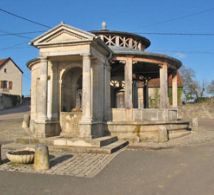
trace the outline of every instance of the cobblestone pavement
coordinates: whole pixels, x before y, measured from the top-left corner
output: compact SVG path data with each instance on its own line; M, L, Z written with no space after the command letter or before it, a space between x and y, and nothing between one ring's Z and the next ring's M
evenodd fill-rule
M118 153L110 154L99 154L79 153L51 153L50 156L50 166L51 168L49 170L43 171L38 172L33 169L33 165L29 164L24 165L11 163L5 158L4 157L3 162L0 166L0 171L10 171L17 172L34 173L45 174L60 175L64 175L82 177L93 177L95 176L105 168ZM5 156L6 151L5 150L3 156Z

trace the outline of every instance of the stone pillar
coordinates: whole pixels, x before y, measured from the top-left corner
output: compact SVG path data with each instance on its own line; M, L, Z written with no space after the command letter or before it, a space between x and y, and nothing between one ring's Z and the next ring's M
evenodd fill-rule
M58 90L58 79L57 64L52 62L51 63L50 73L50 78L48 78L48 87L47 104L47 115L48 119L57 119L58 117L58 95L59 97Z
M108 62L106 62L104 72L105 70L105 84L104 82L105 88L105 97L104 95L105 103L104 114L105 114L104 118L106 122L107 121L110 120L110 116L111 102L110 84L111 76L111 68Z
M168 106L168 67L167 63L165 63L161 65L160 70L160 108L167 108Z
M91 60L91 56L89 55L83 55L83 72L82 91L82 117L80 123L80 137L87 137L91 138L92 136L92 127L91 127L93 119L92 118L92 97L93 93L92 92L92 79Z
M133 98L132 82L132 69L133 63L132 58L128 58L126 61L125 68L125 72L124 70L125 74L125 108L128 108L129 109L133 107L132 96Z
M38 94L36 95L40 98L39 105L36 105L40 108L39 111L39 120L42 121L46 121L47 119L47 96L48 82L47 84L48 78L48 62L47 58L41 58L40 65L40 94Z
M138 107L139 109L143 109L144 107L144 92L142 91L144 91L142 86L138 87Z
M52 90L52 81L53 79L51 74L51 77L48 78L47 85L48 89L47 90L47 117L50 121L52 118L52 101L53 103L52 97L53 99Z
M133 108L138 108L138 81L134 80L133 83Z
M88 55L84 55L83 58L83 71L82 94L82 109L83 113L82 117L82 121L87 122L91 122L92 120L92 94L91 83L92 85L91 76L91 57Z
M178 97L177 90L178 92L177 81L177 70L172 76L172 105L173 107L177 107L178 105Z
M143 92L144 96L144 108L149 108L149 91L148 84L148 80L146 80L144 84Z

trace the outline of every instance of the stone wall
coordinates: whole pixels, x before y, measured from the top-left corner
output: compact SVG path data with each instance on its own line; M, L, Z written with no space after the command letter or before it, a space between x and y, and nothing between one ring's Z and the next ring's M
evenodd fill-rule
M20 96L12 95L1 94L0 99L0 110L1 110L5 109L10 108L17 105L21 103L21 99Z
M61 112L60 115L60 122L61 132L62 130L61 135L71 137L78 137L79 135L79 122L81 118L82 114L82 112Z
M207 118L214 119L214 104L210 103L196 103L194 104L190 104L184 105L179 107L178 112L178 117L182 119L189 120L193 118Z
M181 121L173 121L171 122L120 122L108 122L108 129L112 136L116 136L120 139L127 140L131 143L142 142L162 142L169 141L167 140L174 138L182 136L180 135L185 135L191 131L188 131L189 127L189 122ZM165 138L163 141L163 133L163 129L165 129Z
M112 121L120 121L118 122L127 121L131 122L144 121L176 121L177 119L177 109L133 109L115 108L117 109L112 109Z

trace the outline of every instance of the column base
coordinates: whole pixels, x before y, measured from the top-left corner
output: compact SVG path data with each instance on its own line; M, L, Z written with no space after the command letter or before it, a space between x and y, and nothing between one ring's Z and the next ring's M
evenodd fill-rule
M47 121L43 122L39 121L31 121L30 124L30 130L33 136L36 137L40 138L49 137L57 136L59 135L61 130L60 131L60 126L59 121Z
M106 135L106 124L103 122L85 122L81 121L79 124L79 130L81 139L82 138L90 139L104 136Z

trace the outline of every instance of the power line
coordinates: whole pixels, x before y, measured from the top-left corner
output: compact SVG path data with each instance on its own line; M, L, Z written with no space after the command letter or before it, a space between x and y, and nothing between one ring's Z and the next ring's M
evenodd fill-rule
M164 32L166 33L158 32L135 32L135 33L143 35L153 35L168 36L214 36L214 33L178 33Z
M183 15L169 19L158 22L155 22L151 24L141 26L144 27L148 27L161 24L170 23L170 22L178 20L183 19L194 16L203 14L214 10L214 8L211 8L207 9L196 12L189 14Z
M9 33L11 32L6 33L5 31L0 31L4 33L0 33L0 36L9 36L22 35L32 34L44 32L45 31L37 31L25 32L11 33L13 32Z
M186 54L184 53L197 54L204 54L213 55L214 53L214 51L207 51L193 50L152 50L156 52L161 52L176 53L183 53Z
M134 33L142 35L152 35L169 36L214 36L214 33L185 33L177 32L179 33L173 32L134 32ZM0 33L0 37L3 36L14 36L19 35L17 36L23 35L39 33L42 33L46 31L41 30L37 31L21 32L13 32L15 33L3 31L0 30L0 31L4 33ZM26 38L31 38L29 37L23 37Z
M7 35L11 34L9 35L14 36L21 38L30 39L32 38L24 35L13 33L6 31L0 29L0 33L1 32L5 34L9 34Z
M4 51L2 50L16 49L20 46L22 45L26 45L29 43L25 41L25 42L16 43L16 44L6 47L0 48L0 50L1 50Z
M41 23L27 18L16 14L17 13L13 13L1 8L0 7L0 12L2 12L15 17L29 22L37 25L42 26L46 28L52 28L49 26Z

